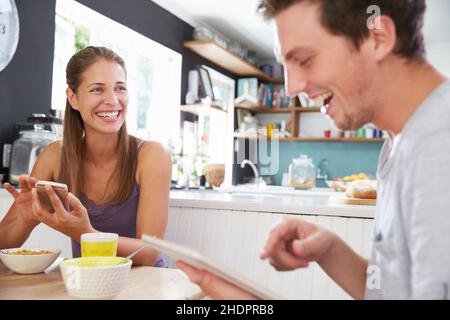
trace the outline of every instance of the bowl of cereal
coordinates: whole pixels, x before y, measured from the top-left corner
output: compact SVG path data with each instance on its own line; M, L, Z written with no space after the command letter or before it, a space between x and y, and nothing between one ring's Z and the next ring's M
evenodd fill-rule
M51 248L34 248L29 247L25 248L18 248L4 249L0 250L0 259L8 268L17 273L22 274L31 274L40 273L46 270L57 258L61 253L61 249Z

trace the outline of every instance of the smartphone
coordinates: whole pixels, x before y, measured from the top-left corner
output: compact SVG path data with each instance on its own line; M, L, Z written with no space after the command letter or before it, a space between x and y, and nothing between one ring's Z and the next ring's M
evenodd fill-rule
M67 197L68 195L68 188L66 184L49 181L39 180L36 184L37 191L42 207L46 209L50 212L54 212L55 211L53 207L48 194L45 188L47 186L52 187L61 201L66 210L69 210L69 206Z

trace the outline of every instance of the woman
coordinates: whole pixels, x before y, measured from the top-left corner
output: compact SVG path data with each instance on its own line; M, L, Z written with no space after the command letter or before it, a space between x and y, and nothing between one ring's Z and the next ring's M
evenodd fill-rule
M42 222L72 238L73 257L80 256L80 234L92 232L113 232L119 234L117 255L126 256L144 244L139 238L145 233L163 238L167 224L168 212L168 200L171 170L171 156L159 143L142 141L128 134L125 121L128 103L125 62L109 48L91 46L80 51L71 58L67 66L66 74L68 87L64 124L63 140L54 142L47 147L36 162L31 174L32 178L20 178L20 193L9 184L5 184L5 189L9 191L16 200L0 224L0 248L20 246L27 238L35 226ZM52 189L46 189L55 206L55 213L50 213L42 207L36 194L35 184L37 180L48 180L66 183L71 191L68 196L71 212L66 211ZM146 248L133 258L134 264L163 266L164 262L153 249Z

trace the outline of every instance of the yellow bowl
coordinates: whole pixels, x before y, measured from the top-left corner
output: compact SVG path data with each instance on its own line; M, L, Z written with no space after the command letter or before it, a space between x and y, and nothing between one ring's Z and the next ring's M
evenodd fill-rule
M78 299L112 299L118 295L125 287L132 263L130 259L124 264L117 264L124 258L120 257L104 257L85 257L66 260L61 263L60 268L66 289L69 295Z

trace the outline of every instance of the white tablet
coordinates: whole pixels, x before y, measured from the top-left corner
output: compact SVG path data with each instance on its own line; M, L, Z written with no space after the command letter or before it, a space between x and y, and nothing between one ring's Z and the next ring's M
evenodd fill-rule
M284 299L282 297L244 277L232 270L205 257L195 250L166 240L162 240L152 236L142 235L142 240L155 249L166 254L176 260L182 261L197 268L206 270L247 291L261 299L272 300Z

